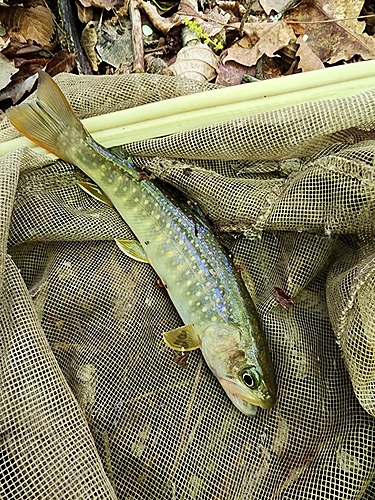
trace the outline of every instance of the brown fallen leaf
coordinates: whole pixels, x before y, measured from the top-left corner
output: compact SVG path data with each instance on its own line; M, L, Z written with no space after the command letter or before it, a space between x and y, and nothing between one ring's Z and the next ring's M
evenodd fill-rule
M98 39L98 35L96 29L96 23L90 21L83 29L80 41L83 48L85 52L91 66L96 73L98 70L98 65L100 61L95 49Z
M76 3L78 3L83 6L81 7L87 8L92 7L92 5L90 1L91 0L79 0L79 3L77 0Z
M182 353L177 351L173 351L173 360L177 365L179 368L183 369L187 368L187 364L188 358L190 353L188 352Z
M314 54L324 63L333 64L343 60L349 60L357 54L366 60L375 58L375 39L363 32L366 23L356 20L363 5L363 0L353 0L349 2L341 0L308 0L303 2L295 9L286 13L285 21L296 23L303 26L306 34L305 41ZM355 18L345 20L345 18Z
M192 0L180 0L179 9L175 16L179 16L182 23L186 19L194 20L207 36L213 37L219 34L227 24L231 16L228 12L226 13L222 11L216 6L203 14L198 10L196 1Z
M53 77L60 73L66 72L69 73L71 72L74 66L75 62L75 55L67 50L66 49L62 49L54 55L52 59L49 60L46 67L46 71L49 75Z
M3 56L4 54L9 60L14 59L17 57L32 58L38 57L39 53L44 50L40 47L32 43L22 43L12 37L10 37L9 41L2 51Z
M299 58L298 68L302 69L303 72L308 71L319 69L323 69L324 65L317 55L312 51L311 47L304 41L303 36L299 36L297 39L297 43L299 47L296 53L296 57L300 57Z
M249 74L249 68L241 65L233 61L229 61L224 64L219 64L217 72L218 74L215 83L219 85L228 86L232 86L241 84L244 74ZM254 75L251 76L255 76L255 69L253 72Z
M8 85L10 81L13 74L17 72L17 70L15 67L13 62L12 62L6 57L0 53L0 89L2 89Z
M22 37L24 42L32 40L41 45L48 45L52 38L54 31L54 18L51 12L47 7L40 5L34 7L26 8L17 6L15 7L8 7L4 5L0 5L0 20L7 28L8 33L17 32L18 36Z
M119 25L113 25L111 21L107 21L103 23L98 33L98 39L95 49L101 60L109 64L117 69L121 67L130 68L133 61L133 51L131 39L132 38L131 27L131 23L129 19L123 19L121 22L122 27L120 31Z
M216 77L219 59L214 53L206 44L199 43L194 45L189 45L183 48L178 52L176 60L168 69L176 76L180 76L202 82L211 80Z
M288 295L280 288L278 287L274 287L274 292L275 298L277 303L283 307L284 309L288 309L292 307L294 303L293 299Z
M256 64L259 58L264 55L271 57L279 50L289 44L291 40L296 39L293 29L283 20L271 23L266 22L260 23L245 23L244 30L245 37L232 47L228 49L227 53L223 59L224 64L227 61L232 60L244 66L250 67ZM233 27L240 28L237 22Z
M77 0L76 0L75 5L76 3L78 17L81 23L86 24L89 22L93 20L94 14L93 8L90 3L89 6L83 6L82 3Z
M120 0L80 0L82 6L87 8L91 6L107 10L108 11L113 10L111 9L117 10L124 6L124 2Z
M13 104L17 104L19 101L26 93L31 91L37 79L37 73L23 80L19 80L15 82L11 82L7 87L0 91L0 102L7 99L11 99Z
M23 81L36 73L39 69L43 69L47 63L47 59L43 58L33 58L35 59L25 60L20 64L18 72L11 77L13 82Z
M262 7L268 16L270 14L272 10L276 12L277 13L281 12L290 2L290 0L259 0L259 2Z
M165 18L159 15L156 6L150 2L143 0L138 0L139 5L146 14L153 25L157 29L163 33L166 34L175 26L183 24L180 18L177 14L173 14L171 17Z

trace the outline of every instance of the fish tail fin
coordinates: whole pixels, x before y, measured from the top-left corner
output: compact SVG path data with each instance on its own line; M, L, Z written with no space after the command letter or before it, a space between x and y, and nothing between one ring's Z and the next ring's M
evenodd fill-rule
M76 116L70 105L61 90L51 77L43 71L39 71L37 95L36 101L31 103L26 102L12 108L7 111L7 116L16 129L33 142L59 157L71 163L75 162L77 151L77 147L82 147L87 139L88 134L80 121Z

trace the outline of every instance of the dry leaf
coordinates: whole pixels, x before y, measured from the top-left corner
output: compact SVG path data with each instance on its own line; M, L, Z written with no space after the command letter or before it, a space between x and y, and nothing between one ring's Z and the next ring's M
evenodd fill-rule
M357 18L360 14L365 0L328 0L314 0L313 4L316 9L324 13L328 19L347 19L344 23L357 33L362 33L366 27L365 21L358 21Z
M139 5L147 15L149 19L155 28L162 32L162 33L167 34L173 27L181 24L180 18L175 14L168 18L164 18L158 14L156 6L150 2L143 0L138 0Z
M8 43L6 47L2 50L2 54L4 55L9 59L13 59L17 57L22 56L26 58L32 58L37 57L42 49L34 44L30 43L21 43L11 38Z
M272 10L276 12L277 13L281 12L288 3L290 3L290 0L259 0L259 2L262 7L268 16L270 14Z
M118 28L118 25L114 26L109 20L103 23L98 34L98 40L96 46L96 51L102 60L116 68L121 66L130 67L133 61L133 54L131 24L130 20L126 19L121 20L122 27L121 32Z
M90 5L94 7L103 8L109 11L113 9L117 10L124 6L124 2L120 0L88 0L90 1L84 0L80 0L84 8L85 7L89 7Z
M220 64L217 71L218 75L215 82L216 84L226 86L232 86L241 84L244 74L249 74L249 68L241 65L233 61L229 61L225 64Z
M94 22L89 22L83 29L80 41L82 46L85 51L86 55L93 70L97 72L98 68L99 59L97 54L95 50L96 44L97 44L98 36Z
M48 45L52 38L54 31L54 26L53 15L49 9L41 5L34 7L27 8L19 7L7 7L3 5L0 5L0 20L7 28L8 32L18 32L18 34L22 36L24 42L32 40L41 45Z
M365 22L359 22L355 19L341 20L337 20L348 17L358 17L364 0L353 0L349 2L345 0L309 0L302 3L295 9L286 15L286 21L296 21L304 27L307 36L306 43L312 51L323 63L327 61L330 65L343 60L350 60L354 55L359 55L365 60L375 58L375 42L374 38L362 32L365 26ZM321 21L334 20L331 22L323 22ZM309 24L303 22L308 20Z
M18 71L15 67L13 62L12 62L2 54L0 52L0 89L2 89L8 85L10 81L12 75L16 73Z
M79 2L82 6L84 8L88 8L92 7L92 5L90 1L88 0L79 0ZM77 1L76 4L78 3Z
M283 20L272 23L262 22L264 23L246 23L244 27L245 38L235 45L228 49L227 53L223 59L224 64L228 60L233 60L244 66L250 67L256 64L259 58L264 55L271 57L279 50L289 44L291 40L295 40L296 38L292 28ZM239 27L238 23L232 26Z
M285 309L290 309L294 304L294 302L292 298L284 292L281 288L277 287L274 287L274 292L275 298L277 303L283 307Z
M197 2L193 0L180 0L178 14L182 17L180 18L188 17L190 18L198 16Z
M67 50L63 49L56 53L53 57L47 64L46 71L49 75L53 77L60 73L66 72L68 73L72 71L75 61L75 55Z
M194 20L209 37L213 37L220 33L227 24L231 16L229 13L224 13L216 6L208 12L204 14L198 11L196 2L189 0L181 0L179 9L176 15L180 17L182 24L186 18Z
M187 46L180 50L177 55L176 62L169 67L169 69L174 75L183 77L202 82L212 80L216 76L219 59L207 45L199 43L199 44Z
M324 65L317 55L314 53L304 40L302 36L301 36L296 39L299 46L295 56L300 58L298 65L298 68L302 69L303 72L308 71L319 69L323 69Z
M87 6L83 6L81 3L76 0L75 5L76 3L78 17L81 23L86 24L93 20L94 14L93 8L91 5Z
M5 88L0 92L0 101L7 99L11 99L14 105L24 96L26 92L30 92L32 89L37 79L37 75L36 73L31 76L23 80L20 80L16 82L12 82Z

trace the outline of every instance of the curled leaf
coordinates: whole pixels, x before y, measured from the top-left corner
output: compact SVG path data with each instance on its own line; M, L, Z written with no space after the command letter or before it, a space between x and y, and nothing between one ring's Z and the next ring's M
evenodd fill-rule
M177 55L176 62L169 67L169 68L174 75L192 79L198 81L209 81L216 77L219 59L206 44L197 43L199 44L186 46L179 51Z
M81 39L81 44L84 49L91 66L94 71L98 72L98 65L99 59L95 50L98 38L95 23L91 21L85 27L82 32Z

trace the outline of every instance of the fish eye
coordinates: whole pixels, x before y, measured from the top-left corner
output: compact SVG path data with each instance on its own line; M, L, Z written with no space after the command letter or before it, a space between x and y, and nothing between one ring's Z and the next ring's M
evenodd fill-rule
M252 389L256 389L260 385L261 379L259 372L253 367L247 367L242 371L241 376L244 383L248 388Z

